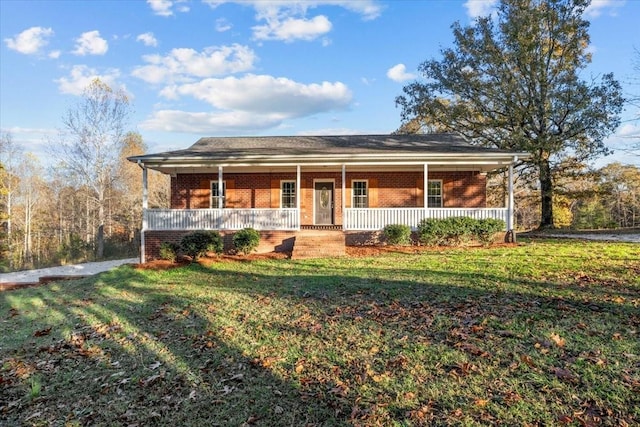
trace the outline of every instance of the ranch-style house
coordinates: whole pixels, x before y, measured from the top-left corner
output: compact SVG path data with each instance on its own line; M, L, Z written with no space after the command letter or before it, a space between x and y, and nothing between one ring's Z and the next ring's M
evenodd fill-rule
M233 232L250 226L261 233L261 243L258 250L263 252L280 251L297 253L305 247L306 254L331 254L347 245L375 240L377 234L388 224L405 224L415 228L423 218L443 218L457 216L505 220L506 232L513 232L513 166L529 154L475 146L455 134L417 134L409 135L281 136L251 137L204 137L187 149L128 157L143 169L143 221L141 233L141 260L145 262L158 257L161 242L179 242L183 236L196 230L218 230L225 238L225 245L229 248ZM149 168L171 176L171 209L149 209L147 198L147 172ZM509 195L506 208L486 208L486 172L497 169L509 169Z

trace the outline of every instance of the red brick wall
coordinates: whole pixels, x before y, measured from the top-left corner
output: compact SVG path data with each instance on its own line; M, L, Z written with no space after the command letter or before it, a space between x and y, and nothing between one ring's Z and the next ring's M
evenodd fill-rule
M417 207L423 204L423 176L421 172L348 172L346 178L347 196L347 207L351 206L351 180L369 180L370 207ZM280 180L296 180L296 173L225 174L223 178L227 183L227 208L276 208L280 206ZM458 172L429 172L430 180L443 180L443 207L486 207L486 176L475 172L466 171ZM210 182L218 178L217 174L181 174L171 178L171 207L176 209L193 208L209 208ZM313 224L313 195L314 181L328 180L334 182L334 222L341 225L342 197L342 172L303 172L301 182L301 216L303 225Z

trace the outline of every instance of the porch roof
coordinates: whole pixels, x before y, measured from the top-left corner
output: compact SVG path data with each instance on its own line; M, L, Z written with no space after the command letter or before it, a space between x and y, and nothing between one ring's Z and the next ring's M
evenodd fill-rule
M481 170L488 170L513 164L516 158L522 159L529 157L528 153L508 151L472 145L460 136L453 134L414 134L410 135L352 135L330 136L271 136L249 137L204 137L186 149L128 157L128 160L165 173L222 166L229 167L269 167L303 165L327 166L344 164L351 165L405 165L425 163L444 165L473 165Z

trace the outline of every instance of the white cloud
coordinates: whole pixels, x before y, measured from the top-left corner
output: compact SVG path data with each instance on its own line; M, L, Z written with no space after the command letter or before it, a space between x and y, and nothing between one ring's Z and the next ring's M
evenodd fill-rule
M347 128L325 128L323 129L308 130L300 132L296 134L303 136L315 136L338 135L360 135L368 133L360 130L353 129Z
M244 0L203 0L213 8L225 3L235 3L252 6L256 11L256 20L262 23L253 27L255 40L281 40L289 42L296 40L310 41L327 34L332 28L332 24L325 15L319 15L312 17L306 17L308 10L323 6L329 6L340 7L359 14L366 20L371 20L376 18L381 14L382 8L378 1L370 0L319 0L315 1L305 0L275 0L271 1L259 0L248 1ZM326 38L322 45L327 46Z
M47 56L52 59L56 59L60 57L61 53L61 51L57 50L53 50L55 51L51 51Z
M215 28L217 32L225 32L231 29L232 25L224 18L220 18L215 21Z
M178 132L203 135L210 134L220 135L244 133L254 133L278 126L284 118L276 114L262 115L255 115L245 112L189 112L174 110L161 110L152 114L152 116L140 124L141 129L153 131Z
M42 48L44 48L48 43L48 38L54 35L54 31L50 28L36 27L32 27L11 38L5 38L4 40L8 48L27 55L40 53Z
M188 48L181 48L173 49L167 56L155 55L147 55L142 58L149 64L135 68L132 75L150 83L156 84L165 83L172 83L176 81L184 81L194 77L209 77L252 70L256 56L253 50L245 46L235 44L231 46L213 47L206 48L201 52Z
M400 63L392 67L388 70L386 74L388 78L394 81L398 82L402 82L413 79L416 77L414 73L408 73L404 64Z
M86 87L88 87L94 79L98 78L112 88L120 87L116 80L121 76L119 70L115 69L110 69L103 73L98 73L98 71L85 65L75 65L71 70L68 77L63 77L54 81L58 84L59 91L63 94L69 94L79 96L81 96Z
M136 41L141 41L144 45L148 46L152 46L154 47L158 45L158 41L157 40L152 32L148 32L140 34L136 37Z
M254 37L259 40L280 40L288 42L296 40L304 40L308 41L313 40L331 31L332 25L326 16L319 15L311 19L289 18L282 20L268 20L267 24L253 27L254 33Z
M464 7L467 9L467 13L469 17L474 18L482 17L490 15L494 10L497 5L498 0L468 0L464 3Z
M191 9L185 4L185 0L147 0L147 3L151 8L155 15L164 16L172 16L174 13L172 9L175 8L179 12L187 12Z
M108 44L106 40L100 37L100 32L96 30L94 31L86 32L76 39L76 49L72 52L76 55L82 56L89 55L104 55L108 50Z
M614 15L617 13L617 9L624 6L625 1L615 0L592 0L591 4L586 8L585 12L585 16L591 18L595 18L601 15L604 11L608 9L610 14Z
M174 14L171 10L173 5L173 1L169 0L147 0L147 2L155 14L161 16L170 16Z
M319 84L304 84L284 78L276 78L271 76L250 74L241 78L229 77L222 79L205 79L200 82L166 87L160 94L166 98L173 99L188 97L209 103L215 110L208 112L187 112L167 109L156 112L140 126L146 129L180 132L222 134L231 133L254 132L280 126L284 120L310 116L331 111L348 109L353 96L347 86L340 82L323 82Z
M229 77L222 79L205 79L199 82L187 84L171 88L168 97L187 96L206 102L215 107L225 110L238 110L261 114L271 114L276 112L290 118L306 116L321 112L347 108L353 96L347 86L340 82L333 83L325 82L318 84L302 84L286 78L277 78L266 75L256 75L250 74L241 78Z

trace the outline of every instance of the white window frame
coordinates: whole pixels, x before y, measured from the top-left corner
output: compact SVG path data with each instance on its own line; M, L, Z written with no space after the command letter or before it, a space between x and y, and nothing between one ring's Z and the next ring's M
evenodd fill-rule
M369 208L370 190L369 183L369 179L351 179L351 204L352 208ZM362 195L356 196L355 185L356 182L360 183L365 182L365 194L363 197ZM366 201L365 206L357 206L356 198L362 198Z
M227 188L226 181L222 181L223 187L222 196L218 195L219 196L214 196L214 184L216 188L216 193L219 182L218 180L210 180L210 208L215 209L224 208L226 203L226 190ZM218 203L214 203L214 199L219 201ZM221 202L221 206L218 204Z
M435 180L428 180L427 185L428 186L427 193L427 203L429 208L439 208L443 207L443 182L440 178ZM429 188L432 183L439 183L439 194L435 195L430 193ZM431 203L433 197L435 202L436 196L439 200L439 204L437 205Z
M280 180L280 209L295 209L297 206L297 197L296 190L297 186L295 180ZM292 184L293 197L292 200L292 206L285 207L284 198L285 194L284 187L285 182L287 184Z

